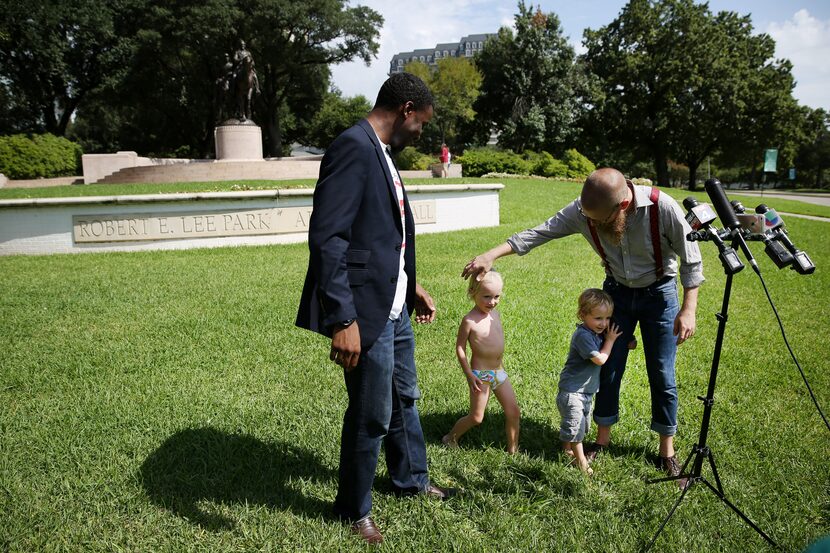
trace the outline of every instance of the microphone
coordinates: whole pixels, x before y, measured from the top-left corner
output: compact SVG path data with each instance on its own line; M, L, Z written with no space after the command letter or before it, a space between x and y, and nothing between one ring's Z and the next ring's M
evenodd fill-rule
M713 178L705 181L704 187L720 219L724 226L732 231L733 245L736 241L755 272L760 274L760 270L741 233L737 229L741 226L732 207L718 179Z
M734 249L726 245L720 235L720 231L716 228L711 226L711 223L717 216L707 204L701 204L695 197L688 197L683 200L683 205L687 210L686 220L694 230L686 235L688 241L712 241L716 243L720 253L719 257L726 273L731 275L736 273L745 268Z
M784 227L783 219L780 217L775 209L770 208L764 204L759 204L755 209L755 214L763 215L765 222L765 230L769 230L772 231Z
M706 181L704 186L714 208L724 227L733 230L739 227L739 223L737 219L734 211L725 193L719 180L714 178Z
M761 241L765 244L765 252L779 269L783 268L793 263L793 256L781 243L775 240L771 230L767 230L766 225L767 220L763 214L759 213L753 213L749 214L745 213L745 209L741 202L737 200L732 200L731 204L735 212L741 228L746 235L746 239ZM780 221L776 213L775 217Z
M683 200L683 206L687 209L686 220L694 231L696 231L709 225L717 216L708 204L702 204L695 198L690 196Z
M747 214L744 205L738 200L732 200L730 203L735 213L741 229L746 239L751 240L763 240L762 236L765 230L764 217L759 214Z
M765 204L761 204L754 210L765 217L765 225L771 228L769 232L773 239L782 243L792 258L792 268L800 274L812 274L815 270L815 266L807 254L796 247L790 239L784 227L784 222L774 209L770 209Z

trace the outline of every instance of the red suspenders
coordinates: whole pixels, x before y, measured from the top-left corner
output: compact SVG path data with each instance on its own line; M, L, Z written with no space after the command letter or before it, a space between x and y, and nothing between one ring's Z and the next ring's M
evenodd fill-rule
M663 277L663 261L661 247L661 243L659 231L659 216L658 201L660 192L658 187L653 186L651 190L650 199L652 203L650 207L650 217L651 235L653 250L655 261L655 270L657 281Z
M655 270L657 281L661 279L664 273L660 238L659 231L659 216L658 201L660 193L659 187L653 186L649 198L652 203L649 209L650 217L650 228L652 244L655 261ZM598 236L595 226L590 218L586 218L589 230L595 245L606 269L606 272L609 272L605 253Z

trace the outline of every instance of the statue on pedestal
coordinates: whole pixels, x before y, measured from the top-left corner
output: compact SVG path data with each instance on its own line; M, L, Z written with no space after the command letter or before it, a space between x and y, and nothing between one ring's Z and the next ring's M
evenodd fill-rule
M240 39L238 48L231 61L226 53L222 75L217 80L217 90L221 98L219 112L220 120L223 118L229 104L228 97L232 98L232 106L231 111L236 119L236 124L253 124L252 118L252 101L254 93L259 94L261 93L253 59L251 53L247 50L245 41Z

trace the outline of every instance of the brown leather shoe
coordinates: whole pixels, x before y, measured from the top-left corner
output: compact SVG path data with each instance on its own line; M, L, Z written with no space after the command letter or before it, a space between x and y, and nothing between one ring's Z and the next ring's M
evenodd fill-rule
M676 456L666 457L661 456L659 463L661 469L670 477L674 477L679 476L681 472L681 468L677 460ZM685 489L689 482L688 478L678 478L676 482L680 489Z
M431 484L421 492L421 493L429 497L445 501L457 495L457 488L445 488L439 487Z
M593 462L599 454L603 452L608 446L594 442L584 446L584 454L589 463Z
M383 537L374 522L372 518L367 516L351 525L351 532L358 535L366 542L371 545L379 544L383 542Z

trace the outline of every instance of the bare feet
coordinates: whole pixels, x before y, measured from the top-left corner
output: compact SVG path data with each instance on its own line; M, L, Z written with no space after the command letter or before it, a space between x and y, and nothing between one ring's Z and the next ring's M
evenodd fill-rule
M578 468L585 474L589 476L593 475L593 471L590 467L587 459L583 456L581 460L579 459L571 452L571 455L574 455L574 458L570 461L570 465Z
M448 435L443 436L441 440L443 444L449 448L454 449L459 448L458 443L450 434L446 434Z

